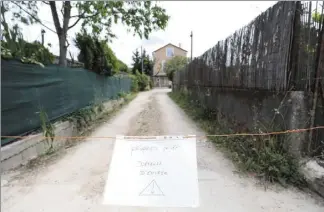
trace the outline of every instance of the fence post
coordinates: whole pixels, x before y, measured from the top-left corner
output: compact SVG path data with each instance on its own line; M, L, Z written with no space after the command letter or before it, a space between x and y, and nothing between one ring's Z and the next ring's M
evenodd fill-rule
M316 114L316 110L318 97L320 92L319 92L321 73L324 69L324 26L323 28L324 22L324 18L322 21L322 28L320 34L319 45L320 47L318 52L317 53L317 60L318 62L316 68L317 68L315 76L315 82L313 95L312 102L312 108L310 112L311 118L310 127L314 127ZM308 149L308 154L312 153L311 152L313 136L313 131L312 129L309 133L309 138Z
M295 11L293 21L291 43L289 54L289 62L287 78L287 90L291 89L291 88L295 89L297 85L297 78L299 69L298 68L299 53L300 43L300 30L301 24L300 19L302 8L301 2L297 0L295 7Z

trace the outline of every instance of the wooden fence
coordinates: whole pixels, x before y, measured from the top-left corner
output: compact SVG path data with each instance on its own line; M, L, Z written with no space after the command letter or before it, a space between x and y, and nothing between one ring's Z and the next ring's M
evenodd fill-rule
M324 2L281 1L276 4L261 14L247 25L237 31L224 40L220 41L202 55L190 62L184 70L178 71L174 74L173 85L174 89L185 88L196 96L201 96L204 105L215 109L223 108L226 117L234 115L236 119L243 114L248 114L249 106L244 107L244 103L240 103L244 98L239 99L234 91L244 90L246 99L254 99L256 91L270 93L280 99L280 95L284 95L289 91L300 93L308 100L303 101L305 111L301 111L298 105L294 108L299 112L294 114L290 108L290 116L297 115L303 116L297 113L304 112L305 126L300 122L295 125L307 127L324 126L324 37L323 33L324 17ZM311 148L324 151L324 130L318 130L310 133L309 140L313 141L308 143ZM261 109L262 115L268 117L273 113L274 108L281 107L265 98L259 103L265 107L271 105L271 108ZM240 120L247 120L250 115L248 115ZM291 118L290 122L296 122L295 118ZM231 107L233 111L224 110ZM302 104L302 102L295 101L296 104Z
M289 90L298 90L309 91L312 87L315 81L316 66L319 53L319 44L320 32L323 27L322 20L318 17L323 17L323 5L318 2L279 2L261 14L249 24L238 30L226 39L219 42L199 57L194 59L185 69L176 73L174 79L173 83L177 85L217 87L253 89L282 91Z

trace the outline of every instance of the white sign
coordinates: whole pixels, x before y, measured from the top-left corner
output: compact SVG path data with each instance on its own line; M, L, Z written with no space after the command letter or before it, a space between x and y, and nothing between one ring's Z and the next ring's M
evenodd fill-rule
M199 197L197 167L196 150L196 137L184 138L180 136L158 136L156 137L117 137L106 183L104 197L104 204L124 206L163 207L199 207Z

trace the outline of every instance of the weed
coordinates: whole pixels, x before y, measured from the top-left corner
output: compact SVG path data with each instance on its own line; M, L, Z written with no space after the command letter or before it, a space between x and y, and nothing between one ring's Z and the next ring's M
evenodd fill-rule
M48 154L52 153L54 149L53 146L54 137L55 137L54 127L50 122L48 119L48 118L47 114L43 108L40 108L39 114L40 116L41 127L43 132L43 134L45 137L47 142L50 147L49 148L46 152L46 154Z
M305 186L305 180L299 171L299 165L297 159L284 150L279 136L276 137L272 136L256 137L246 136L234 137L210 137L209 139L222 149L229 153L229 155L236 164L241 170L255 173L258 176L269 182L278 182L284 186L288 184L293 184L299 186ZM225 118L215 110L212 110L207 108L196 100L191 100L188 95L181 92L173 92L168 94L173 100L209 134L227 134L234 133L230 126L231 126Z
M127 94L128 93L126 93L123 91L122 91L118 93L118 97L121 98L125 98Z

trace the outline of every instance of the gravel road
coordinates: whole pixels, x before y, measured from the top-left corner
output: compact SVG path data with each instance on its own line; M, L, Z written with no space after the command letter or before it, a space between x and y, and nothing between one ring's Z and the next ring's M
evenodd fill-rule
M27 171L23 169L2 175L1 194L1 210L7 212L83 212L87 211L96 212L139 211L188 211L215 212L236 211L240 212L279 211L299 211L324 212L324 207L322 200L294 188L284 189L279 186L272 185L266 190L253 179L241 176L236 172L232 163L220 152L214 148L212 144L204 141L197 141L197 152L200 198L200 207L195 209L182 208L178 209L158 208L133 208L129 207L121 208L102 205L102 196L112 153L114 141L110 139L98 139L94 140L88 139L87 141L68 149L66 154L56 158L46 165L40 166ZM168 89L158 89L141 93L112 119L95 130L91 136L140 135L157 135L170 134L174 135L193 134L200 135L204 134L175 104L167 95Z

